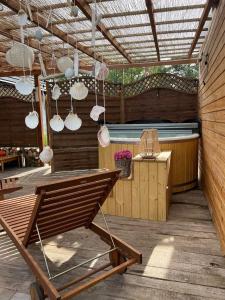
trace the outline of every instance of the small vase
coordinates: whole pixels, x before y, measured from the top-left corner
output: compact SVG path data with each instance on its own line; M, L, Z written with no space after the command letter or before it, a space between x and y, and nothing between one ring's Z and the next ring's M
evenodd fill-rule
M131 159L118 159L120 160L115 160L115 164L116 168L121 169L120 178L129 177L131 172Z

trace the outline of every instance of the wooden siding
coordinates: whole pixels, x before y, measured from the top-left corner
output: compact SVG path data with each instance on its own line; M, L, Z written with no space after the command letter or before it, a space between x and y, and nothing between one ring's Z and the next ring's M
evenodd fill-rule
M152 89L142 94L131 97L125 99L125 121L140 120L167 120L175 122L181 122L192 119L197 119L197 94L188 94L168 89Z
M130 178L123 178L119 179L112 192L111 192L103 206L104 213L112 215L128 217L151 220L163 221L167 221L170 198L170 190L171 192L170 183L170 169L171 151L164 151L154 160L144 160L137 157L132 161L132 169Z
M191 140L178 141L164 142L160 144L161 151L172 151L171 170L171 178L172 192L175 193L179 192L183 192L192 188L196 186L198 177L198 139L189 139ZM114 153L121 150L130 150L134 157L136 155L140 152L139 145L135 144L111 144L110 146L105 148L99 147L99 167L102 168L115 169Z
M223 251L225 251L225 193L224 189L225 177L225 95L225 11L225 1L220 1L218 7L214 12L212 24L202 51L204 54L200 67L199 109L202 125L201 167L202 177L202 182L204 193L210 205L213 219L219 234L220 239Z
M17 147L28 146L41 146L41 135L38 129L40 128L32 130L26 127L25 122L25 117L32 109L31 103L20 100L15 98L9 97L1 97L0 100L0 147L9 146Z
M95 96L93 93L89 93L88 97L84 100L74 103L75 110L80 118L82 119L82 125L80 129L73 132L65 128L60 133L54 132L50 129L50 135L51 145L54 151L54 157L52 163L52 167L53 171L65 170L84 169L98 168L98 146L97 133L99 129L99 125L91 119L89 115L92 108L95 104ZM119 122L120 118L120 101L118 97L107 97L106 102L106 118L108 122ZM70 109L70 97L66 96L62 96L58 102L59 114L64 120ZM51 110L48 119L50 119L55 113L55 101L51 100ZM102 96L98 95L98 104L102 106L103 102ZM102 114L100 118L104 118Z

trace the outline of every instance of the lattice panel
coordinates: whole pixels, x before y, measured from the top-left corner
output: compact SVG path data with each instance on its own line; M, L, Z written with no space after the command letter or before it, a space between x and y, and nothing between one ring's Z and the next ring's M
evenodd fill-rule
M11 97L19 99L27 102L31 102L32 98L32 95L25 96L20 94L14 87L13 85L1 82L0 83L0 98L3 97Z
M160 73L158 74L154 74L140 80L134 83L127 85L124 86L124 96L127 97L136 95L141 94L151 89L162 88L170 89L189 94L196 94L198 90L198 80L196 79L192 79L184 78L171 74L164 73Z
M105 82L105 92L106 96L119 96L121 92L121 85L119 84L114 84L109 82ZM58 81L57 83L59 86L62 94L65 95L69 95L69 91L71 86L72 85L79 80L73 78L71 81L66 80L62 81ZM85 85L88 88L89 92L95 92L95 82L94 78L90 77L83 77L78 79L80 80L78 81L82 81ZM103 89L103 85L102 81L96 81L96 87L98 94L102 94ZM54 85L54 82L52 81L49 82L50 90L51 91Z
M189 94L197 94L198 88L198 79L192 79L184 78L171 74L163 73L155 74L151 75L131 84L124 85L123 89L124 97L128 97L136 95L141 94L151 89L162 88L170 89ZM105 82L105 92L106 96L121 96L121 90L122 86L119 84L114 84L110 82ZM71 82L67 80L57 82L63 95L68 95L70 87L77 79L72 79ZM90 77L81 77L80 81L84 82L85 86L89 89L90 93L95 91L95 82L94 78ZM102 94L102 81L97 81L96 87L98 94ZM55 83L53 81L49 82L51 91Z

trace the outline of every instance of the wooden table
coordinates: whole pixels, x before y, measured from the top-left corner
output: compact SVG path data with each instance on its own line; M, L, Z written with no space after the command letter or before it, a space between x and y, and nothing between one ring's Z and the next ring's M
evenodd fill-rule
M0 157L0 161L2 172L4 172L4 164L12 161L17 161L18 163L18 167L20 167L20 156L18 155L8 155L6 156Z
M138 155L133 158L133 170L130 178L122 179L118 180L112 192L103 206L104 213L112 215L137 218L150 220L165 221L167 218L171 192L170 177L170 171L171 151L165 151L160 153L156 159L143 159Z

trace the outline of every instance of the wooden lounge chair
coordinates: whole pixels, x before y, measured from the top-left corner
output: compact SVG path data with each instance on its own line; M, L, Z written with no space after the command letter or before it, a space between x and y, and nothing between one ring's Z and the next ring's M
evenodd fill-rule
M4 179L0 180L0 200L3 200L5 194L14 192L18 190L22 189L22 186L18 184L18 178L6 178L8 179Z
M47 297L52 300L59 299L65 300L70 299L84 290L90 287L116 273L123 273L127 267L135 263L141 263L142 256L139 252L110 233L105 218L106 230L94 223L93 220L98 212L102 212L101 207L117 180L119 176L120 171L106 171L92 175L78 177L49 184L36 187L35 194L18 197L13 199L0 201L0 223L3 227L31 269L36 278L36 282L31 285L31 299L36 300L41 300ZM89 260L64 272L53 276L49 269L42 242L42 239L51 237L79 227L84 227L91 230L110 246L110 250L103 254L109 254L109 263L94 270L90 271L86 274L78 278L72 280L65 285L57 289L52 283L52 279L61 275L86 263L92 261ZM29 245L38 241L40 242L46 265L48 277L31 254L28 249ZM75 284L98 272L105 270L105 272L76 287L71 287Z

